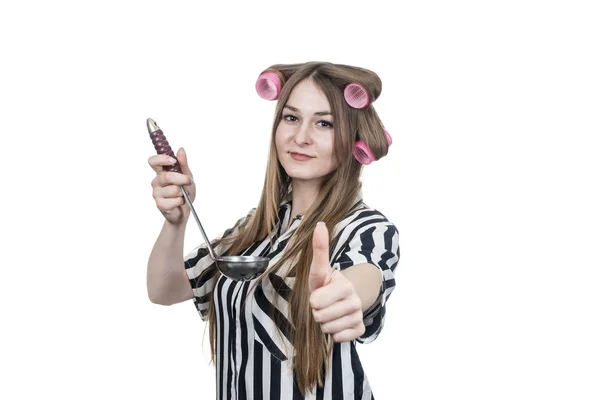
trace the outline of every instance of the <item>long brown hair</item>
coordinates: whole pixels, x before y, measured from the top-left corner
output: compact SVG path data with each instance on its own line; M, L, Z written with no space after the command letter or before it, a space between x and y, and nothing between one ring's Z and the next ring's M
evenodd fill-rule
M278 160L275 142L275 134L282 117L282 111L296 85L306 79L311 79L326 97L331 107L334 127L334 154L338 162L338 167L326 177L314 202L306 212L301 223L290 239L281 259L269 268L255 284L261 283L271 272L275 272L298 256L297 262L284 276L295 276L289 304L289 313L294 330L292 343L302 343L302 346L295 345L293 368L299 388L303 395L316 385L323 386L331 348L326 344L325 337L318 324L313 320L309 300L308 279L312 256L312 235L318 221L325 222L330 231L348 214L361 188L360 175L363 166L352 155L354 143L360 139L368 145L377 160L388 153L388 145L384 132L384 128L372 104L361 110L353 109L346 104L343 95L344 87L351 82L359 82L367 90L373 102L379 97L382 87L381 81L375 73L367 69L323 62L309 62L301 64L282 64L274 65L265 70L275 72L280 78L283 86L276 107L271 136L270 150L262 194L254 215L241 228L237 235L224 238L231 246L226 255L239 255L257 241L262 241L277 227L279 207L290 191L291 180ZM209 323L212 360L214 364L216 355L216 317L213 300L210 295L208 324Z

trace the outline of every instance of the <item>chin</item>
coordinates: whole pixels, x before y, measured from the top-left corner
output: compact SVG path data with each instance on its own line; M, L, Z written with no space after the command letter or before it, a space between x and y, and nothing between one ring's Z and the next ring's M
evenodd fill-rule
M286 170L288 176L293 179L307 181L315 179L319 179L321 177L310 174L294 172L295 171L291 171L287 172Z
M305 181L322 178L321 177L321 176L311 171L308 171L302 168L284 168L288 176L293 179L302 180L307 180Z

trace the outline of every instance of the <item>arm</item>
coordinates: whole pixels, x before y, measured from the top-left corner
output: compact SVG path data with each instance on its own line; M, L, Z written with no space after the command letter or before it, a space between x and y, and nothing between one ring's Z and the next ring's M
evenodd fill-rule
M357 340L361 343L369 343L376 339L383 328L386 311L386 303L395 287L395 270L400 257L399 234L394 224L377 213L363 213L359 219L360 223L349 224L350 229L341 232L341 239L335 248L332 266L340 271L351 284L356 291L361 303L364 323L366 330ZM379 270L379 275L375 274L372 270L373 266ZM371 280L377 276L381 279L376 283ZM363 220L370 217L374 219L368 222Z
M366 225L361 233L348 240L341 255L336 258L336 262L330 264L328 232L324 225L316 227L313 236L313 256L309 276L310 303L314 320L321 325L321 330L332 335L333 341L340 342L357 339L361 343L371 342L379 333L383 325L385 301L393 289L393 270L397 262L398 247L394 244L397 231L392 224L382 223L378 224ZM393 260L390 267L389 260Z
M211 257L205 244L200 245L183 257L183 245L187 219L183 223L175 225L166 221L153 249L148 264L147 282L149 299L154 303L164 305L170 305L193 299L201 315L205 318L209 300L208 296L213 289L217 277L215 264ZM215 241L231 234L236 234L244 221L248 220L255 212L257 208L253 208L246 217L238 220L234 227L228 229L218 238L210 242L217 254L224 254L229 246L222 243L216 244Z
M382 283L382 274L379 268L372 264L368 263L364 263L350 267L340 271L353 285L362 303L362 311L364 312L372 306L378 298L381 291Z
M183 263L183 248L186 225L185 223L174 225L166 220L159 235L149 258L147 269L147 290L150 301L156 304L169 305L181 302L192 298L193 294L185 271L182 267Z

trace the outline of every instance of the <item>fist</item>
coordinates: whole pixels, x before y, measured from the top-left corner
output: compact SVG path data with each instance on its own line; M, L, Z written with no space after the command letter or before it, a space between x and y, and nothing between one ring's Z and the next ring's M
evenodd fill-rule
M311 265L309 278L310 304L314 320L320 325L323 332L331 335L335 342L341 342L353 340L361 336L365 331L363 319L362 302L355 289L353 283L337 270L331 267L329 260L329 237L327 228L324 223L318 223L313 234L313 257Z

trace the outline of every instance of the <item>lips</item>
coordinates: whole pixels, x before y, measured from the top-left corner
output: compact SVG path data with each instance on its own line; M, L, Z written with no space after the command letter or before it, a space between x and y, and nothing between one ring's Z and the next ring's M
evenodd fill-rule
M295 160L300 161L307 161L315 157L313 157L300 153L294 152L290 152L291 157Z

